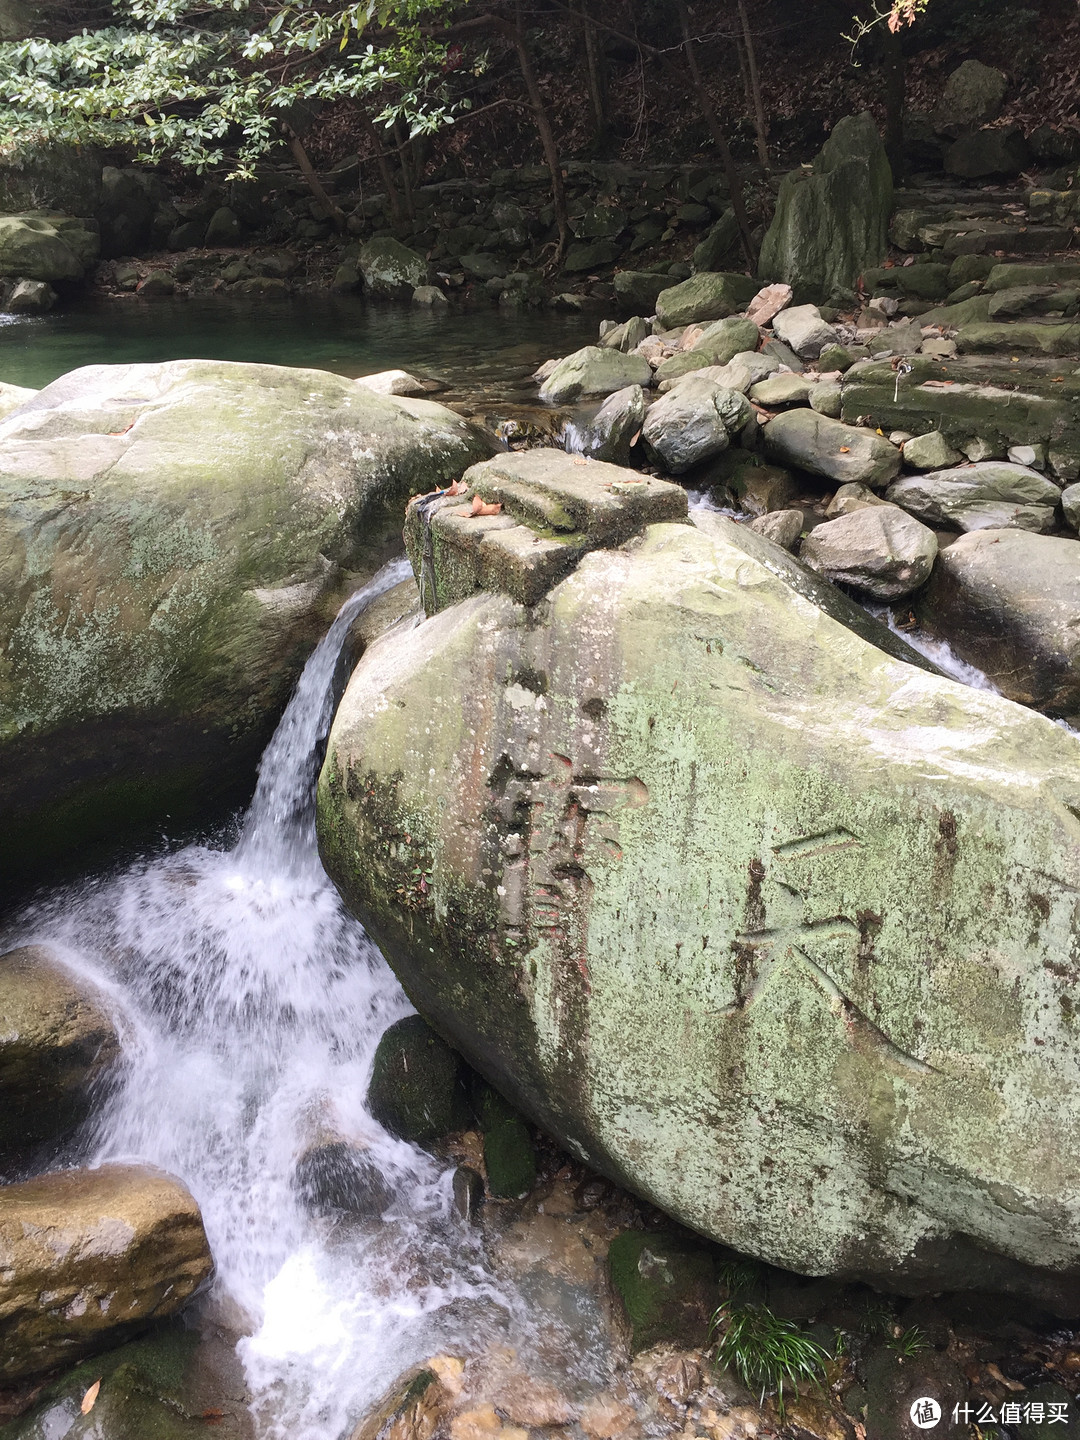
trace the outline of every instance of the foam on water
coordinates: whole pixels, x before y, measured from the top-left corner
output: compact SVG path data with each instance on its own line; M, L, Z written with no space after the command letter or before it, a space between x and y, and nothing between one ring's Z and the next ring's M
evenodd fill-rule
M375 1048L384 1027L412 1009L379 952L344 908L319 863L314 829L314 786L333 707L333 677L349 626L363 606L409 573L405 561L395 561L349 601L310 659L261 765L256 793L233 848L191 845L50 896L19 918L7 943L50 942L115 996L125 1038L126 1076L98 1121L92 1160L134 1159L158 1165L184 1179L200 1204L218 1269L208 1311L246 1333L239 1345L259 1434L273 1440L336 1440L404 1368L453 1340L518 1328L524 1317L522 1301L495 1286L474 1233L452 1209L450 1172L425 1153L385 1133L363 1103ZM365 1150L391 1188L392 1199L381 1220L342 1222L312 1216L299 1201L293 1182L296 1161L318 1132L327 1130Z

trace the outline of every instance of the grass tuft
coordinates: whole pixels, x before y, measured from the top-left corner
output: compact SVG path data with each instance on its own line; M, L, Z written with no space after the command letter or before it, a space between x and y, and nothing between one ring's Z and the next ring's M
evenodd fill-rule
M782 1421L785 1410L785 1391L798 1395L800 1384L820 1386L824 1376L828 1354L814 1339L793 1322L778 1317L765 1306L728 1304L720 1307L713 1316L713 1332L718 1335L715 1356L717 1363L732 1370L747 1388L758 1393L762 1402L767 1394L775 1394L778 1414Z

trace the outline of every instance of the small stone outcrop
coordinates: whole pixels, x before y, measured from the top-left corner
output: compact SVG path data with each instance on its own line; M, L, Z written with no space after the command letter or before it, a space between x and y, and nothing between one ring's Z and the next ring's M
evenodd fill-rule
M467 1127L470 1117L464 1084L464 1067L460 1056L436 1034L421 1016L412 1014L394 1023L383 1033L376 1050L367 1098L368 1108L376 1121L396 1136L422 1145Z
M587 346L561 359L541 386L540 399L551 404L571 402L583 397L609 395L630 385L649 386L652 382L652 370L645 358L637 354L625 354L616 349L598 346Z
M964 132L993 122L1000 113L1007 89L1006 77L1001 72L973 58L965 61L948 76L932 117L935 129L939 134L956 137Z
M904 477L890 486L885 497L927 523L966 531L1012 527L1042 533L1052 528L1061 494L1059 487L1039 472L1026 466L1000 461L983 461L976 464Z
M790 172L782 181L774 218L763 241L758 270L763 281L784 281L792 287L796 301L824 302L850 295L862 270L880 264L886 255L893 191L891 170L873 118L868 112L840 120L810 168Z
M19 1382L80 1359L96 1350L119 1343L150 1322L176 1313L211 1277L213 1265L198 1206L186 1188L175 1178L148 1166L112 1164L99 1168L48 1173L23 1183L0 1188L0 1381Z
M44 946L26 946L0 956L0 1168L43 1145L54 1145L68 1135L90 1112L94 1097L105 1085L119 1060L120 1042L106 997Z

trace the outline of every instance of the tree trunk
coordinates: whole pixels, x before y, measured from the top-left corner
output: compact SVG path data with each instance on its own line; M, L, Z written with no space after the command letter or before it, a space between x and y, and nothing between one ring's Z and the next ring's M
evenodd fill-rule
M328 194L320 181L298 136L291 129L287 129L289 147L305 180L317 201L325 210L339 232L346 230L346 219L344 214Z
M749 22L745 0L737 0L749 77L749 87L755 122L756 139L759 157L763 170L768 174L770 169L767 143L768 139L768 128L764 109L755 49L753 37Z
M558 151L548 112L531 59L521 23L520 2L516 7L515 24L510 30L522 75L533 110L545 158L552 180L552 195L559 235L559 240L554 261L556 266L561 263L570 239L570 230L567 201Z
M710 100L698 65L691 33L689 16L685 0L674 0L683 36L683 47L691 80L701 112L708 126L720 158L729 187L735 216L745 257L751 270L755 267L756 258L741 184L726 137Z
M589 14L589 0L580 0L583 38L586 55L590 100L594 117L595 147L598 152L606 148L609 132L608 121L607 70L606 59L595 28Z
M415 206L413 198L408 149L408 138L400 119L394 119L393 132L397 150L404 202L405 212L410 221L415 221Z

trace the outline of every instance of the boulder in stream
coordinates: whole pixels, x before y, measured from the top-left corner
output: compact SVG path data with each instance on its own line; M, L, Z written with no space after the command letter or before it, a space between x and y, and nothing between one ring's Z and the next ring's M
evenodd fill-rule
M1001 1287L1073 1315L1080 1304L1080 1208L1071 1164L1080 1112L1080 1064L1072 1031L1075 898L1080 885L1080 741L1041 715L939 676L864 614L848 628L815 602L830 590L768 541L714 514L688 524L652 524L628 546L591 552L531 611L504 594L474 594L416 629L383 637L360 660L336 716L318 789L320 854L342 895L394 967L412 1001L494 1086L582 1160L704 1235L802 1274L858 1277L903 1293ZM401 901L419 863L427 888Z
M367 1101L372 1117L393 1134L418 1144L428 1144L468 1125L470 1119L464 1087L464 1067L460 1056L418 1015L409 1015L391 1025L381 1037L375 1054Z
M886 498L929 524L969 531L1010 527L1042 533L1052 528L1061 491L1053 482L1034 469L1008 462L988 460L975 464L900 478L886 491Z
M491 438L446 408L425 400L382 396L327 371L196 360L83 368L62 377L23 403L0 427L0 702L0 873L10 882L92 842L126 839L167 812L177 821L249 792L256 763L308 653L344 595L399 549L402 507L410 494L449 481L494 449Z
M801 547L800 559L811 569L836 583L842 583L874 598L892 600L910 594L924 584L931 572L939 548L934 532L895 505L862 506L814 528Z
M409 299L416 288L428 282L428 266L423 257L392 237L380 237L368 241L360 248L358 267L363 280L365 293L377 298Z
M0 215L0 276L54 283L80 281L99 254L99 240L95 223L47 211L36 211L20 215Z
M782 463L843 483L857 483L879 490L897 475L901 464L901 452L886 439L865 428L850 426L810 409L793 409L775 416L764 428L763 441L766 454Z
M122 1342L137 1330L177 1312L208 1280L214 1268L197 1204L179 1180L149 1166L111 1163L100 1168L55 1172L0 1189L0 1381L18 1382L76 1361L92 1351Z
M650 386L652 382L652 370L645 357L635 354L625 354L618 350L596 346L586 346L559 361L541 385L540 399L553 404L571 402L582 397L611 394L629 385Z

